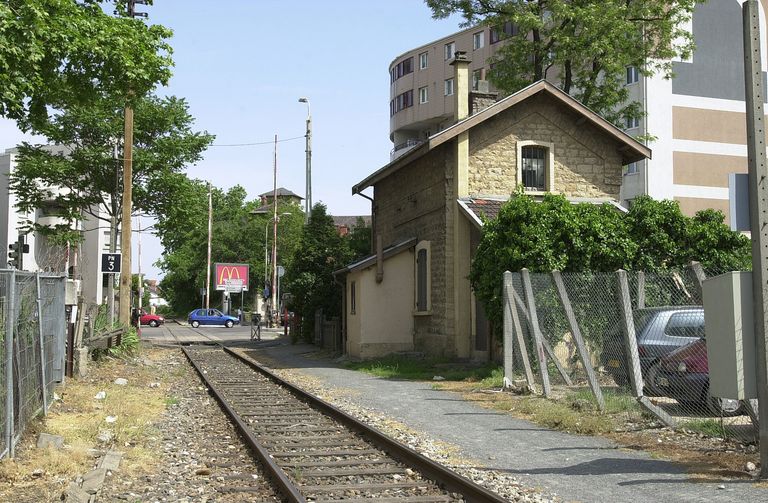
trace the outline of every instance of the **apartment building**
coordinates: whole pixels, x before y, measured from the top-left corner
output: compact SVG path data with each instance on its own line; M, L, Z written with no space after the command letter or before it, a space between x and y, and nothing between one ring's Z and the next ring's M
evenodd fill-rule
M646 115L641 120L629 120L622 126L630 136L648 135L655 138L647 144L653 151L653 158L628 164L622 178L620 201L627 207L638 195L647 194L657 199L673 199L678 201L683 212L689 215L706 208L721 209L728 217L728 174L747 171L741 0L719 0L698 4L687 28L693 35L697 48L689 61L673 61L674 78L668 80L660 76L644 77L636 68L627 68L626 81L632 99L642 104ZM455 50L466 51L469 58L473 94L482 99L493 99L493 90L485 80L490 67L489 59L500 46L498 32L488 27L478 26L463 30L409 51L395 58L390 66L390 138L393 143L392 160L452 124L454 84L450 64ZM761 35L764 49L768 49L766 42L765 10L768 0L761 0ZM500 29L511 35L515 35L513 26L509 24ZM768 51L763 50L763 71L767 68Z
M27 271L66 272L70 278L76 280L68 288L68 296L75 296L75 291L79 289L86 302L94 304L101 304L106 294L108 277L100 272L100 254L109 250L110 229L108 223L101 220L86 218L78 224L83 234L83 241L70 247L53 245L45 236L34 233L25 234L24 239L30 250L23 257L22 269ZM18 149L10 148L0 154L0 245L6 254L4 261L0 268L7 268L9 244L17 242L27 221L50 226L67 223L57 215L54 201L31 212L22 212L18 210L16 196L9 190L9 175L16 169ZM67 147L53 145L45 147L50 152L66 155Z

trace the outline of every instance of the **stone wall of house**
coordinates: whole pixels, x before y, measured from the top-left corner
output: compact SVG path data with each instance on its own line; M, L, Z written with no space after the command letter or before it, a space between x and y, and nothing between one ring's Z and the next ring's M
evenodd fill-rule
M384 247L412 237L431 242L430 263L432 312L428 315L414 316L414 342L415 350L442 353L448 340L446 329L447 318L446 311L448 288L446 274L446 199L450 181L446 179L446 166L452 166L454 154L452 141L435 149L374 185L376 233L382 236Z
M530 140L554 144L554 186L555 192L574 197L611 198L618 199L621 181L622 161L615 142L602 131L588 122L578 121L579 116L550 97L539 96L499 114L472 129L470 136L470 161L469 190L470 194L499 195L509 195L514 191L517 181L517 142Z

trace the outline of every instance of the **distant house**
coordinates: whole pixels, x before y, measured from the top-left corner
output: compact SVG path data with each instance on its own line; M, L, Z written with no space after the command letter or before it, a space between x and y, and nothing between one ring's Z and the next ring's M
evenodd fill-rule
M302 197L285 188L280 187L276 190L278 203L287 203L299 205L303 199ZM261 206L253 211L253 213L267 213L272 210L275 197L275 191L270 191L259 195Z
M373 187L372 231L378 253L336 272L337 278L345 284L343 328L345 349L349 356L367 358L398 351L421 351L437 356L483 360L491 357L490 333L482 305L476 301L468 279L471 261L481 237L481 213L491 213L518 188L536 196L550 191L574 199L598 202L618 200L623 166L650 157L650 150L554 86L542 80L470 116L468 59L458 51L453 61L456 86L455 123L354 185L353 194Z
M358 226L361 219L362 221L362 225L367 227L371 225L371 216L332 216L334 224L339 235L344 236L348 234L353 229Z

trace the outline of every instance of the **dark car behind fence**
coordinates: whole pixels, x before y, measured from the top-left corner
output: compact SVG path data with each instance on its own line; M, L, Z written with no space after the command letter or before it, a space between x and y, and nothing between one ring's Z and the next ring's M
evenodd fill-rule
M535 392L554 397L553 387L562 386L571 391L591 398L597 408L625 411L629 423L651 426L661 423L675 427L712 422L720 433L747 441L756 441L757 431L748 414L751 404L737 400L710 396L704 312L702 307L701 284L705 274L695 262L691 268L657 273L630 272L598 273L530 273L525 270L504 275L504 333L505 375L509 381L527 380Z
M46 413L53 400L55 382L62 382L64 375L66 330L65 305L66 278L19 271L1 270L0 275L0 432L0 457L13 456L15 447L29 421L38 415Z

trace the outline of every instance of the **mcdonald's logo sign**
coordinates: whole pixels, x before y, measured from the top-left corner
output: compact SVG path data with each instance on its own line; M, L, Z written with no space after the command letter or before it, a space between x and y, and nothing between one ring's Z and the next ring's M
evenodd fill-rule
M215 273L214 282L216 290L220 290L239 291L239 290L248 291L249 267L247 264L215 263Z

